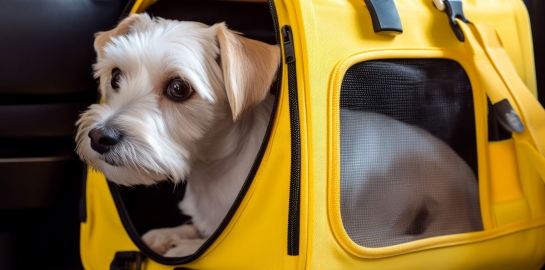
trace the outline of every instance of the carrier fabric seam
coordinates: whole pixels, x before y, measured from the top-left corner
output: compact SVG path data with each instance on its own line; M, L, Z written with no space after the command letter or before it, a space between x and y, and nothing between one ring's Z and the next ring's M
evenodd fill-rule
M471 234L471 237L467 237L464 240L456 235L439 236L442 238L451 238L454 236L460 239L455 241L450 240L436 241L431 242L424 245L420 245L416 248L404 248L388 247L389 251L387 252L380 250L358 246L356 244L348 246L344 246L350 253L361 258L372 259L378 259L391 257L433 249L442 248L446 248L454 246L476 243L485 241L500 237L506 236L528 230L545 226L545 216L540 217L536 217L526 221L518 222L507 225L486 231L478 231L465 234Z
M288 218L288 255L293 256L299 255L300 214L300 160L300 133L298 105L296 67L295 61L292 63L287 64L288 74L289 109L290 115L291 148L291 164L290 187L289 201Z

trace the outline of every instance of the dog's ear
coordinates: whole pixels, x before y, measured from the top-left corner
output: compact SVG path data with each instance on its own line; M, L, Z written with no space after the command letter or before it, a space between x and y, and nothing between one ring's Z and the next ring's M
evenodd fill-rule
M243 37L235 32L228 29L224 23L220 23L213 26L216 30L217 39L219 44L221 65L226 90L234 121L236 121L248 110L260 103L266 96L269 92L272 82L275 77L280 61L280 52L279 47Z
M117 27L111 30L104 32L99 32L95 34L94 48L99 58L103 57L104 50L104 46L114 37L127 34L130 31L131 25L139 21L151 21L150 15L143 13L145 14L132 14L120 22Z

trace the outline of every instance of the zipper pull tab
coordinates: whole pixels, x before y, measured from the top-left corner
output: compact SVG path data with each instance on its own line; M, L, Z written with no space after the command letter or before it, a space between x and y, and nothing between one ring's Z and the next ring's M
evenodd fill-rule
M284 50L285 59L284 57L285 64L295 63L295 58L293 42L293 37L291 27L288 25L284 25L281 30L283 38Z

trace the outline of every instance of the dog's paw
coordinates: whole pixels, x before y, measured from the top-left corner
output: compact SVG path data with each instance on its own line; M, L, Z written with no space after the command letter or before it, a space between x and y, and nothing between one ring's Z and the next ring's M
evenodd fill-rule
M150 230L142 236L142 240L155 252L162 255L166 255L166 254L170 249L178 247L183 240L192 239L201 240L200 237L201 237L196 227L189 225L182 225L177 227L171 228L167 228Z
M203 245L206 240L204 239L181 239L177 243L176 242L174 247L170 248L163 256L168 257L179 257L188 256L194 253Z

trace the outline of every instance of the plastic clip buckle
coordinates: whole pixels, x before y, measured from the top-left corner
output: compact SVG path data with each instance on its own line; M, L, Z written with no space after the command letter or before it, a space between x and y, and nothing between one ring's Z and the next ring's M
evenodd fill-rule
M449 19L449 23L452 29L458 40L462 42L465 40L464 35L461 29L455 20L458 19L466 23L470 22L465 16L463 12L463 7L462 0L432 0L434 5L437 9L441 11L445 11Z
M110 265L110 270L132 270L133 263L135 267L134 270L142 270L142 263L144 259L147 259L145 255L139 252L135 251L121 251L116 253L113 260Z

